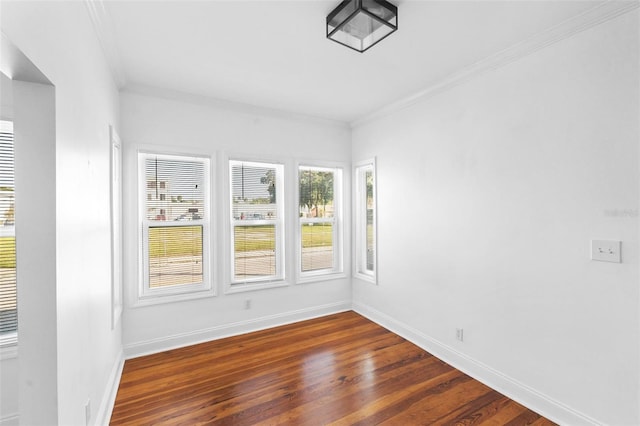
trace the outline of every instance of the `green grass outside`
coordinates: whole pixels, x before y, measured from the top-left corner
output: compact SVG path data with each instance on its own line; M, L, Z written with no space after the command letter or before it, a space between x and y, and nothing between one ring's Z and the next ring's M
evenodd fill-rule
M263 226L239 226L235 227L235 251L240 252L260 250L274 250L274 237L275 229L273 225L265 225ZM332 228L332 224L314 224L313 226L305 225L302 226L302 241L303 247L331 247L333 242Z
M149 245L150 257L173 256L198 256L202 254L202 228L198 226L181 226L177 227L153 227L149 229ZM274 245L275 229L274 225L266 225L262 226L235 226L235 251L240 252L275 249ZM302 225L302 247L331 247L333 242L332 224L315 224L312 226Z
M331 247L333 244L333 225L329 223L318 223L314 224L306 224L302 226L302 248L321 247Z
M153 227L149 229L149 247L150 257L175 256L198 256L202 254L202 226L180 226L178 227Z
M275 250L275 229L274 225L264 225L262 226L236 226L234 229L234 236L235 252L242 252L262 250Z
M0 237L0 268L16 268L16 252L15 237Z

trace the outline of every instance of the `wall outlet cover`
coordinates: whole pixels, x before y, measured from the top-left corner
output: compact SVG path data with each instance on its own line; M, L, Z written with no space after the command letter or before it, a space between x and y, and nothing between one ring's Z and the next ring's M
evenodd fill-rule
M600 261L617 263L621 263L621 241L609 240L591 240L591 259L595 261Z

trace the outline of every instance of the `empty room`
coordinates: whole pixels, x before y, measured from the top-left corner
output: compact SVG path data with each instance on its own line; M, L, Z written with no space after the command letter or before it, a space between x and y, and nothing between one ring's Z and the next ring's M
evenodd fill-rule
M424 425L640 425L640 1L605 0L129 0L0 1L0 426L29 425Z

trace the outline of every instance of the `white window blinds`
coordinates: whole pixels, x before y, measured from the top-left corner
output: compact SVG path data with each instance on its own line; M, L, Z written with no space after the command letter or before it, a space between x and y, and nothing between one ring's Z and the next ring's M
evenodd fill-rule
M238 161L231 160L230 164L231 196L231 238L233 242L233 265L232 282L241 282L281 279L283 275L282 257L283 233L282 216L282 196L279 192L282 176L282 166L273 164Z
M141 194L141 200L144 204L144 229L146 234L145 249L145 281L146 289L187 286L201 283L205 280L203 265L203 251L208 215L206 203L206 164L204 160L193 158L144 154L144 194Z
M204 213L204 201L205 197L204 190L204 164L200 161L193 161L155 156L148 156L145 160L145 172L147 193L146 200L146 216L149 221L189 221L201 219Z
M17 291L16 258L15 224L14 219L15 200L14 167L14 150L13 123L8 121L0 121L0 345L15 343L17 334Z

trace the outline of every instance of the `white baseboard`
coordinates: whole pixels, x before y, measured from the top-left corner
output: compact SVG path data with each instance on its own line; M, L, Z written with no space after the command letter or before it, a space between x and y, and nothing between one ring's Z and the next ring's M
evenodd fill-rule
M19 417L18 413L13 415L5 416L1 418L0 419L0 426L19 426Z
M601 425L602 423L561 403L530 387L466 355L443 343L438 341L411 327L365 304L353 302L353 310L413 343L459 370L545 417L561 425Z
M96 420L95 424L100 426L109 424L113 410L117 393L119 386L123 368L124 366L124 353L120 351L114 364L108 380L107 391L105 392L96 416Z
M351 310L351 301L342 301L329 304L271 315L262 317L218 326L186 333L168 336L161 338L148 340L125 345L124 350L126 359L152 354L164 351L196 344L218 339L260 330L323 316L335 313Z

